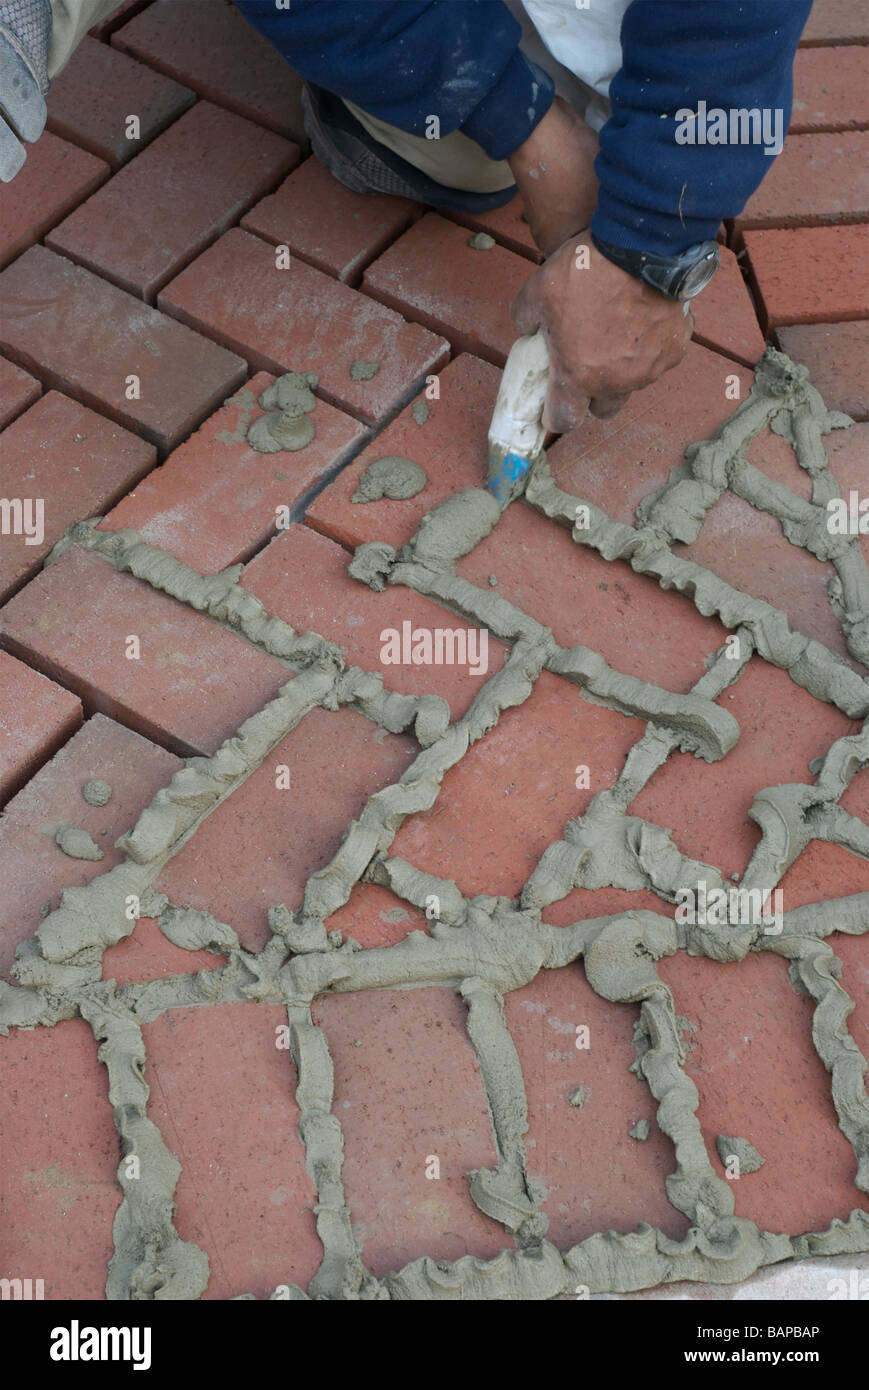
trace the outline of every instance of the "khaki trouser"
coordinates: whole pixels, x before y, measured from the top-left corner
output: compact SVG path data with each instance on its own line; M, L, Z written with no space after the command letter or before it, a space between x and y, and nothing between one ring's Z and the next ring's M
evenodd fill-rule
M92 26L106 17L118 7L119 0L50 0L52 15L52 33L48 59L48 75L51 80L65 67L75 49Z
M619 25L630 0L590 0L586 6L579 0L504 0L522 28L521 50L552 76L558 92L578 108L590 126L598 131L610 113L606 96L610 80L620 65ZM375 139L440 184L470 192L491 193L510 186L514 181L507 162L491 160L477 143L458 130L438 140L412 135L376 118L347 100L347 108ZM49 78L60 72L90 27L115 9L119 0L51 0L53 27L48 66Z

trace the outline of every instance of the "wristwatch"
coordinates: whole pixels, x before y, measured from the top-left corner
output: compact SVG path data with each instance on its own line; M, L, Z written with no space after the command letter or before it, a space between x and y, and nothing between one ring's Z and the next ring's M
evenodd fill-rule
M709 283L719 266L720 256L718 242L710 240L695 244L673 257L622 248L603 241L592 232L591 239L600 253L631 275L642 280L670 299L683 301L693 298Z

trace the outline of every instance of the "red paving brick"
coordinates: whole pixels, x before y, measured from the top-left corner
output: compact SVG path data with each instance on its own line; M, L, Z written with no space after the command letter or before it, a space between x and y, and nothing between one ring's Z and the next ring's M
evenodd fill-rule
M793 627L830 647L840 658L849 659L841 626L828 599L827 586L836 575L832 563L820 561L809 552L790 543L783 534L779 521L727 491L709 511L697 538L690 546L676 545L675 552L710 569L727 582L785 611ZM789 446L767 429L751 443L744 455L763 472L809 500L811 495L808 476L800 469Z
M152 303L158 289L241 215L251 202L270 188L298 160L298 147L238 116L206 102L199 102L96 194L58 226L46 240L48 246Z
M3 485L7 496L43 502L42 537L39 544L30 544L38 514L23 517L30 533L5 536L0 554L0 602L39 568L46 555L72 522L102 513L156 464L156 453L153 446L84 406L55 391L50 391L5 431L0 442L3 458Z
M246 1292L265 1299L281 1284L308 1285L323 1256L313 1217L317 1194L304 1166L304 1150L298 1131L299 1110L294 1098L297 1076L289 1052L275 1048L276 1028L286 1024L286 1010L276 1006L242 1004L169 1010L143 1029L147 1051L145 1079L151 1090L147 1113L184 1165L176 1190L176 1228L182 1239L194 1241L209 1255L211 1270L205 1299L228 1299Z
M466 486L484 486L486 475L487 436L501 375L493 365L464 353L447 365L438 378L438 400L422 396L430 415L422 426L413 418L413 402L311 503L306 512L306 523L351 549L365 540L382 539L397 547L409 542L423 515ZM369 463L388 455L406 456L419 464L427 475L427 486L413 499L398 501L388 499L362 504L350 502Z
M74 732L82 720L81 703L76 697L0 650L0 805L6 802Z
M655 1124L656 1103L645 1083L628 1071L637 1056L631 1039L638 1008L601 1000L587 983L580 965L540 973L530 984L505 996L505 1013L525 1077L529 1114L529 1132L525 1141L528 1172L543 1181L548 1192L542 1207L551 1221L547 1236L563 1249L599 1231L632 1232L642 1220L657 1226L672 1238L683 1238L690 1223L668 1202L664 1180L676 1167L672 1143ZM637 1141L628 1133L641 1118L650 1122L651 1132L647 1141ZM577 1024L588 1026L590 1048L577 1050ZM582 1107L571 1106L568 1098L582 1085L586 1094Z
M110 174L105 162L50 133L44 133L36 143L27 147L27 159L11 184L4 186L2 230L0 234L0 267L5 265L39 240L76 205L94 191Z
M848 42L869 43L869 5L866 0L814 0L801 40L802 44L839 44Z
M42 392L41 383L13 363L4 358L0 358L0 429L4 429L12 420L36 400Z
M666 483L670 469L682 462L685 448L693 441L712 438L733 412L738 402L731 394L736 376L742 400L748 395L754 374L716 353L692 343L683 361L651 386L632 395L620 413L608 421L587 417L548 451L548 461L558 484L569 492L603 507L614 519L634 525L636 507L641 498Z
M300 79L281 58L274 47L245 22L241 14L225 0L210 0L207 41L203 41L202 0L172 0L151 6L112 35L111 43L195 90L202 97L229 108L279 133L305 143L299 100Z
M752 367L764 352L765 340L757 319L755 308L740 270L735 254L726 247L720 247L721 263L718 271L708 287L692 303L695 326L693 337L694 341Z
M766 1159L764 1167L733 1182L736 1215L754 1220L763 1229L791 1234L824 1229L836 1216L844 1220L855 1206L869 1211L867 1200L854 1185L855 1161L853 1150L838 1126L830 1091L830 1078L811 1044L813 1002L795 991L788 979L787 962L771 955L750 956L736 967L680 954L659 962L659 973L673 991L677 1013L689 1019L696 1029L687 1033L689 1053L685 1069L700 1091L699 1119L713 1167L724 1178L714 1141L719 1133L748 1139ZM823 1181L806 1181L807 1173L823 1174Z
M527 259L496 245L488 250L475 250L469 245L470 231L434 214L426 214L365 271L362 282L366 293L449 339L455 351L468 351L502 366L516 335L508 308L531 272Z
M482 684L481 677L472 675L465 666L422 666L383 664L381 633L390 628L401 631L404 620L428 629L447 626L455 630L469 630L470 625L408 589L390 587L379 595L347 576L350 554L332 541L301 525L293 525L257 556L245 570L241 583L258 596L267 608L301 631L313 630L346 649L348 662L382 674L386 688L408 694L437 694L449 702L453 719L463 715ZM493 638L488 639L488 675L502 666L504 647Z
M838 432L826 437L825 442L830 466L842 496L847 498L850 490L855 489L861 498L869 494L869 426L865 422L846 432ZM861 535L858 541L869 566L869 535Z
M518 193L507 204L500 208L479 214L466 214L444 209L439 211L442 216L468 228L472 232L482 231L487 233L503 246L538 263L542 262L543 256L537 247L529 226L524 217L524 207L521 197Z
M832 324L798 325L781 329L777 335L782 349L792 358L808 367L811 379L829 408L842 411L857 420L866 420L869 415L869 324L865 320Z
M490 536L456 567L459 575L486 590L490 573L498 579L495 591L550 628L558 642L565 646L581 644L599 651L612 666L673 691L688 690L704 673L704 657L722 644L727 633L716 619L702 617L687 597L660 589L655 580L608 562L591 549L575 545L568 532L523 506L510 508Z
M97 22L89 31L90 35L100 38L106 38L119 26L126 23L149 4L152 0L124 0L106 18Z
M859 732L859 725L831 706L822 704L792 682L786 673L754 657L737 683L717 701L734 716L740 727L740 739L723 761L710 765L686 753L673 752L632 804L630 812L673 830L673 838L683 853L719 868L724 875L743 873L760 837L760 828L747 817L754 795L764 787L792 782L811 783L810 760L824 755L835 739ZM841 884L827 884L826 895L843 890Z
M39 575L0 612L0 641L17 656L61 681L81 696L88 710L102 710L182 754L211 753L246 718L274 696L289 674L286 667L213 621L126 574L120 574L101 558L75 549ZM140 659L127 658L129 635L139 637Z
M318 393L326 400L372 423L383 420L446 360L447 345L424 329L296 258L287 269L277 269L275 248L239 229L232 229L159 293L158 305L177 318L245 356L253 369L279 373L286 370L311 371L319 375ZM380 363L378 373L370 380L354 381L349 373L355 360Z
M791 132L816 132L865 128L869 123L869 56L864 46L855 45L850 47L822 48L805 48L797 51L794 68L794 100L790 128Z
M867 269L869 234L865 226L748 232L745 239L752 275L757 288L761 318L770 328L797 323L826 323L869 317L869 275ZM843 276L843 266L850 272Z
M417 205L405 198L357 194L344 187L312 156L284 181L277 192L265 198L246 214L241 223L245 229L276 245L285 245L307 262L351 285L359 285L363 268L408 226L417 213Z
M44 1299L98 1300L104 1298L108 1262L113 1252L112 1223L122 1195L115 1176L122 1154L109 1103L107 1073L97 1058L97 1044L89 1026L83 1020L69 1020L52 1029L16 1030L0 1040L0 1064L5 1082L0 1090L0 1125L15 1163L5 1163L0 1205L4 1235L2 1248L4 1277L42 1279Z
M36 934L42 910L57 908L64 887L85 885L123 860L123 855L113 847L116 839L131 828L141 811L181 765L175 756L99 713L88 720L8 804L0 817L0 877L5 887L0 899L0 971L7 976L17 945ZM54 832L63 822L86 828L105 853L101 861L83 861L66 856L54 843ZM113 793L105 807L93 807L84 800L81 788L94 777L109 782Z
M736 220L738 231L782 226L795 227L866 220L869 215L869 131L789 136L765 179Z
M213 573L243 559L275 533L277 522L284 524L285 513L276 509L293 508L315 482L349 455L367 436L360 423L319 399L311 415L317 435L302 451L264 455L248 447L244 432L247 423L264 414L257 400L274 378L261 372L215 413L158 468L106 516L102 529L135 528L152 544L168 550L202 573Z
M407 991L375 991L316 999L311 1013L326 1033L335 1066L335 1103L333 1110L341 1122L345 1141L343 1174L346 1200L367 1267L378 1277L426 1254L437 1260L454 1260L467 1254L489 1259L515 1243L498 1223L485 1217L472 1203L466 1178L469 1169L494 1167L497 1161L484 1091L474 1050L465 1032L466 1007L451 990L430 988ZM440 1177L426 1178L426 1167L432 1157L438 1157Z
M52 81L47 100L49 130L104 160L114 169L127 162L195 101L194 92L87 35L76 50L72 62ZM138 135L132 134L129 116L138 117Z
M270 935L266 913L273 904L285 903L291 910L301 904L307 878L331 860L351 819L358 817L369 795L397 780L418 751L415 739L387 734L364 716L346 708L335 713L315 708L283 739L251 777L205 820L194 837L169 862L155 883L175 903L205 910L233 926L246 949L261 950ZM276 787L277 767L289 768L290 787Z
M0 275L0 346L19 364L39 374L48 384L68 393L167 451L182 439L246 377L243 361L88 271L42 247L34 247ZM127 399L129 375L139 377L139 399Z
M566 822L584 812L595 793L613 784L633 743L642 735L644 723L589 703L567 682L544 671L522 709L506 709L496 728L472 746L466 755L445 774L435 808L408 819L397 833L391 852L429 873L455 881L463 893L517 896L547 845L561 836ZM589 767L590 789L577 790L575 768L581 763Z

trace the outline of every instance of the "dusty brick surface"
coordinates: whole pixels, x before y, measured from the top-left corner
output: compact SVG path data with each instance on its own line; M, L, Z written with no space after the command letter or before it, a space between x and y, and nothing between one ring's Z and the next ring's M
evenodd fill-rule
M365 292L448 339L456 352L470 352L502 366L516 335L508 307L530 274L527 259L496 245L488 250L476 250L469 246L471 235L468 230L432 213L425 215L368 268L362 278Z
M0 1061L5 1082L0 1090L0 1124L15 1163L6 1163L0 1209L4 1227L3 1254L4 1277L43 1279L45 1299L97 1300L104 1298L107 1266L112 1253L112 1222L122 1195L115 1176L122 1153L112 1118L106 1071L97 1058L97 1044L87 1023L71 1019L51 1029L15 1030L0 1039Z
M369 795L397 780L416 754L417 746L412 737L387 735L364 716L346 708L334 714L318 708L308 713L279 743L252 776L202 823L194 839L187 843L160 874L155 885L174 902L205 910L233 926L246 949L261 950L269 936L267 908L282 902L290 906L300 902L308 875L327 864L337 851L348 822L359 814ZM278 767L289 768L289 787L276 786Z
M469 630L471 625L421 596L395 586L378 595L346 575L350 556L342 547L304 526L294 525L262 551L246 568L241 583L275 613L299 631L313 630L346 649L348 662L382 675L386 688L408 694L435 693L448 701L453 720L465 713L485 677L472 675L466 666L420 666L383 663L381 656L384 640L381 635L388 629L402 630L402 624L409 620L415 628ZM504 647L491 636L488 642L488 676L503 665Z
M837 44L853 42L866 44L869 40L869 5L866 0L815 0L800 41L804 44Z
M423 514L441 504L449 496L467 486L484 486L486 475L487 436L501 375L495 367L469 354L462 354L446 366L437 379L438 397L429 399L428 390L407 406L307 508L306 523L351 549L365 540L382 539L397 547L409 542ZM400 501L387 499L361 504L350 501L366 468L377 459L390 455L407 456L423 468L427 479L425 488L413 498ZM412 413L418 400L428 408L429 416L421 426Z
M869 317L869 277L866 272L869 231L865 226L748 232L745 241L762 318L769 328L799 323L828 323ZM842 266L848 267L852 273L842 275Z
M0 639L9 650L49 676L55 676L81 696L87 709L106 712L183 755L211 752L287 681L287 668L228 630L219 629L208 619L88 553L74 549L41 574L0 611ZM127 659L129 635L139 637L140 659Z
M494 237L496 241L508 249L526 257L536 263L541 263L543 259L542 253L538 250L529 226L524 217L521 197L518 193L506 204L500 208L479 214L465 214L446 209L438 210L441 216L468 228L471 233L482 231Z
M298 161L298 147L234 114L206 102L198 102L92 198L63 221L46 240L47 245L151 303L158 289L207 245Z
M764 335L759 326L755 309L735 255L728 247L720 247L721 262L719 269L708 287L692 303L695 327L693 335L694 341L752 367L759 359L765 347Z
M34 247L0 275L0 346L23 367L38 373L48 384L68 393L167 451L182 439L245 378L244 364L239 358L134 298L87 270L42 247ZM139 399L127 399L127 377L132 374L139 378Z
M124 858L114 847L115 840L132 827L139 814L181 764L176 757L102 714L91 717L8 804L0 817L0 877L5 885L0 901L0 971L7 977L17 944L32 937L39 925L41 910L57 908L63 887L85 885ZM53 841L56 830L63 823L81 826L89 832L105 854L102 861L83 861L66 856ZM93 777L109 782L113 794L105 807L93 807L84 800L81 789Z
M523 707L504 711L497 726L445 774L435 808L408 819L397 833L391 852L433 875L454 880L466 896L482 893L516 897L547 844L559 838L567 821L583 813L595 793L614 782L630 747L643 732L642 722L587 703L574 686L544 671ZM576 767L582 763L589 768L590 789L576 789ZM536 755L529 759L523 740L532 739Z
M754 508L728 491L710 509L697 539L690 545L676 544L675 552L708 568L729 583L785 611L793 627L826 645L844 660L850 661L840 624L828 600L827 587L836 574L831 562L823 562L787 540L777 519ZM744 456L768 476L784 484L798 496L811 500L811 485L807 474L799 468L791 448L769 430L764 430L749 446ZM835 447L836 433L825 438L826 448Z
M869 215L869 131L789 136L765 179L736 220L737 230L743 230L783 226L792 227L861 221Z
M259 202L242 219L241 226L275 245L285 245L307 262L349 284L358 285L366 265L406 229L417 213L417 205L405 198L357 194L343 187L313 155L285 180L277 191Z
M335 1113L341 1122L345 1138L344 1178L346 1199L365 1263L379 1277L421 1256L452 1260L467 1254L489 1259L515 1243L498 1224L486 1218L471 1202L466 1175L471 1168L495 1166L496 1158L486 1101L475 1053L464 1031L465 1007L451 990L430 988L407 992L377 991L316 999L311 1013L326 1034L335 1064ZM433 1156L439 1160L439 1178L426 1178L426 1164Z
M148 542L169 551L202 573L212 573L244 559L285 523L285 509L294 509L318 478L339 465L367 436L360 423L319 399L310 415L316 430L315 439L301 451L264 455L247 446L246 427L264 413L257 400L274 378L261 372L241 389L106 516L101 529L135 528Z
M0 552L0 602L39 568L46 555L72 522L102 513L156 464L156 452L152 445L61 393L51 390L5 431L0 442L3 461L3 485L5 496L43 501L43 536L39 544L29 543L38 536L23 534L3 536Z
M637 1010L634 1006L604 1002L586 983L581 967L540 973L533 982L505 997L505 1015L522 1065L528 1095L529 1131L525 1141L528 1172L544 1181L548 1194L542 1206L551 1221L547 1237L564 1249L599 1230L635 1231L638 1222L649 1221L674 1238L684 1238L689 1223L668 1201L663 1181L673 1167L673 1144L655 1125L656 1105L645 1084L627 1070L636 1056L631 1037ZM644 1143L631 1137L629 1131L641 1118L649 1121L652 1133ZM589 1029L589 1048L577 1049L577 1027L584 1025ZM586 1095L582 1107L571 1106L569 1098L582 1085Z
M855 1161L852 1148L838 1127L830 1092L830 1078L813 1048L811 1034L813 1001L796 993L789 981L786 962L770 955L750 957L736 969L682 954L659 962L659 974L673 989L676 1011L695 1026L685 1034L688 1047L686 1070L700 1092L699 1119L713 1167L722 1178L725 1174L714 1143L718 1133L747 1138L767 1160L762 1168L733 1182L736 1215L750 1218L765 1230L794 1234L823 1228L855 1207L868 1210L866 1199L854 1185ZM810 1153L813 1170L824 1172L824 1182L807 1182L805 1164ZM746 1069L753 1083L745 1085Z
M797 51L794 67L794 100L790 126L791 133L831 131L865 128L869 122L869 54L863 45L831 48L804 48Z
M794 359L808 367L811 380L823 397L829 408L842 411L856 420L866 420L869 416L869 323L864 320L832 324L822 323L787 327L780 330L778 336L782 350Z
M213 0L209 7L207 43L203 41L201 0L173 0L153 5L112 34L112 44L196 91L200 96L231 109L283 135L306 143L299 101L300 80L268 41L258 34L226 0Z
M152 0L124 0L105 18L99 21L89 30L89 34L98 38L107 38L119 26L126 23L149 4Z
M63 72L53 79L47 98L47 130L89 151L116 169L139 153L149 142L193 103L196 97L192 91L90 36L86 36ZM139 137L127 138L129 115L138 116Z
M182 1239L195 1241L209 1256L211 1272L204 1298L225 1300L246 1292L265 1299L282 1283L308 1284L323 1257L313 1211L317 1194L304 1166L304 1150L298 1131L299 1111L294 1098L297 1076L288 1051L275 1048L276 1028L286 1023L286 1010L275 1006L240 1004L207 1009L171 1009L143 1029L147 1051L145 1078L152 1090L147 1112L184 1165L175 1196L177 1207L176 1227Z
M63 218L70 210L91 193L109 176L110 170L104 161L46 131L36 143L27 147L27 157L21 170L9 185L4 185L2 223L0 227L0 267L4 266L44 236L45 232Z
M6 802L74 732L82 720L81 702L75 696L0 650L0 805Z
M712 765L676 750L653 776L632 804L631 812L673 830L675 841L683 853L719 868L724 875L743 874L760 836L759 828L747 816L754 794L764 787L790 782L811 783L810 760L825 755L834 739L858 732L860 727L832 706L822 705L791 681L786 673L754 657L736 685L719 700L740 724L740 739L722 762ZM828 884L824 896L831 896L832 885Z
M18 366L4 358L0 358L0 429L3 429L17 416L36 400L42 392L41 383Z
M285 270L277 268L274 247L239 229L232 229L165 287L157 299L160 307L246 358L253 369L279 373L287 370L312 371L319 375L318 395L370 423L382 421L446 360L447 344L415 323L407 323L400 315L297 259ZM370 380L354 381L349 372L355 360L379 363L379 372Z

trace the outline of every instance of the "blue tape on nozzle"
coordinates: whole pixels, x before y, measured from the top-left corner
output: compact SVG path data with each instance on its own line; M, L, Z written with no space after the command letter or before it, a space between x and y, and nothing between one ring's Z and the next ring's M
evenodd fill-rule
M503 501L510 484L517 481L530 470L530 459L509 451L505 456L501 472L487 482L487 486L499 501Z

